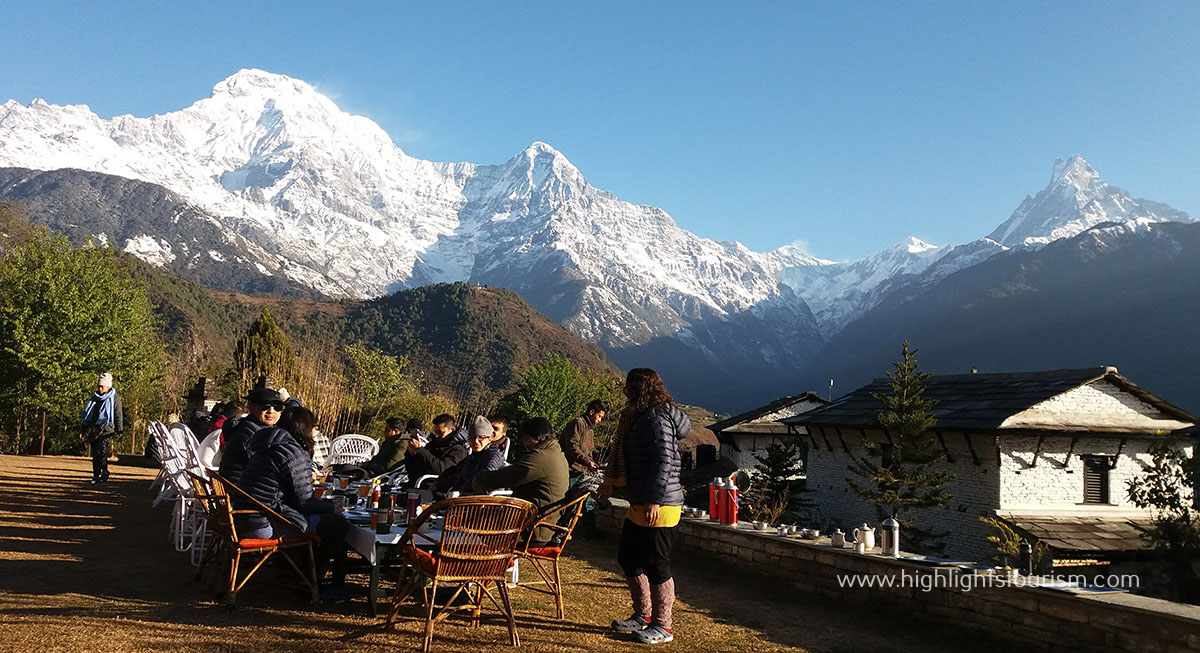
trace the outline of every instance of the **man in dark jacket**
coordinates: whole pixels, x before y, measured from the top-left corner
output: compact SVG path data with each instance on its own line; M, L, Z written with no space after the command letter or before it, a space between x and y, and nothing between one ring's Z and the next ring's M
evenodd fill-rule
M485 492L502 488L511 488L513 496L532 502L540 509L563 498L569 486L569 468L550 422L544 418L538 417L526 421L521 427L520 432L526 453L512 464L497 470L479 472L474 476L473 486L476 491ZM553 529L538 528L533 537L535 544L548 542L554 535Z
M254 389L247 397L248 415L235 423L224 431L224 444L218 472L230 482L239 483L244 469L249 461L250 453L248 446L255 433L264 427L274 426L280 419L284 407L283 402L276 390L265 388ZM309 482L311 487L311 475Z
M583 474L596 474L600 468L593 458L594 446L594 429L604 418L608 410L607 406L600 398L589 402L585 413L566 425L559 437L560 445L570 466L571 474L570 481L573 486ZM597 540L604 536L597 528L595 518L595 501L589 496L579 522L578 527L583 538Z
M439 475L460 463L470 452L466 444L468 437L466 430L458 429L453 417L447 414L441 414L434 419L433 436L428 443L423 444L416 438L409 441L405 463L409 482L415 484L421 477L429 475Z
M112 387L113 377L108 373L99 374L97 382L97 391L89 398L82 411L79 437L86 440L91 447L93 470L92 484L107 482L109 476L108 466L109 444L112 438L123 434L123 408L119 396Z
M594 429L604 418L608 409L606 405L602 400L596 399L589 403L585 413L571 422L564 428L559 437L562 450L568 462L573 476L597 470L600 466L593 460L594 444Z

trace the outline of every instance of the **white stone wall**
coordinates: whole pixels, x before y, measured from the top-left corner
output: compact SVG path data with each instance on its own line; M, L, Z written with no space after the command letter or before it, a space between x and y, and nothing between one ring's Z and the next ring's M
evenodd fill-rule
M1191 425L1177 420L1132 394L1103 379L1070 390L1035 405L1008 418L1002 423L1001 428L1051 429L1077 431L1110 431L1117 429L1129 432L1159 432L1167 433Z
M1109 471L1109 500L1112 505L1111 510L1138 510L1127 497L1126 487L1129 480L1144 473L1151 461L1148 451L1153 441L1129 438L1122 449L1119 436L1079 437L1068 460L1067 454L1071 449L1071 438L1067 436L1048 436L1044 438L1035 464L1034 455L1039 442L1036 436L1001 436L1001 480L998 508L1012 511L1056 509L1065 512L1104 510L1106 506L1083 503L1084 462L1082 455L1102 455L1115 456L1120 451L1115 468Z
M994 440L973 436L972 442L980 463L976 466L962 434L948 434L943 437L952 459L944 463L944 469L958 476L946 489L955 498L948 508L922 511L918 520L923 527L936 531L947 531L945 553L949 556L983 561L994 555L994 546L986 541L987 536L996 534L995 529L979 521L980 516L993 515L998 504L1000 487ZM858 479L848 468L853 460L865 456L859 431L850 432L843 430L841 439L830 429L809 427L814 433L815 443L810 443L807 474L807 498L820 509L822 528L838 527L848 533L864 522L876 528L884 516L878 515L876 506L859 498L847 481L848 477ZM883 438L878 432L867 430L869 437ZM826 446L826 436L834 450L830 452ZM851 453L847 454L842 445L843 440Z

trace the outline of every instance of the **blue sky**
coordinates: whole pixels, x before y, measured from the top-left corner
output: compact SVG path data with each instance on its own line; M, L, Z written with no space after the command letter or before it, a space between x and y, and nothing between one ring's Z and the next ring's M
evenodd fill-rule
M965 242L990 233L1024 198L1046 186L1054 158L1080 153L1110 182L1200 217L1200 3L1113 2L721 3L712 2L166 3L5 2L0 3L0 99L88 105L103 117L127 113L141 116L175 110L208 95L212 85L241 68L255 67L304 79L332 97L346 110L373 118L409 153L426 159L499 163L537 139L553 144L577 165L592 184L631 201L663 207L684 227L704 237L738 240L759 251L798 241L815 255L840 260L863 256L911 235L939 244Z

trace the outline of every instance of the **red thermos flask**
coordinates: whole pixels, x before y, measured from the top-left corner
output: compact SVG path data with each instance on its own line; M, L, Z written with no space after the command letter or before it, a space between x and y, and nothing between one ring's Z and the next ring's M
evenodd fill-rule
M727 482L724 489L724 504L721 513L722 518L721 522L730 525L735 528L737 527L738 513L738 490L731 477Z
M720 521L720 504L721 492L723 488L723 480L719 477L715 477L709 485L709 503L708 511L710 519Z

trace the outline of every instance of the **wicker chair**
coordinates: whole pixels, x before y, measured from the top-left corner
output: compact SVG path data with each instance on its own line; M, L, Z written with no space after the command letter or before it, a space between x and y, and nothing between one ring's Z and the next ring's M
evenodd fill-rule
M380 446L376 440L366 436L355 434L344 434L332 439L328 456L326 460L326 469L332 465L351 464L358 464L369 460L378 453Z
M589 494L585 493L581 496L553 503L546 506L537 514L533 525L516 551L518 557L528 561L542 579L517 585L522 587L554 596L556 604L556 615L559 620L564 619L562 588L559 566L559 559L566 544L570 540L574 529L581 516ZM555 531L555 535L551 542L538 546L531 546L537 527L543 527Z
M237 593L268 559L278 553L309 589L314 603L318 598L318 587L315 566L314 537L306 535L267 539L252 539L238 537L235 515L250 514L261 514L274 524L290 524L287 519L219 475L212 473L208 479L191 473L196 499L204 507L210 531L214 534L214 540L197 572L198 578L207 565L215 559L220 560L222 568L227 559L229 566L228 586L224 589L227 609L235 607ZM256 507L251 510L233 510L231 491ZM257 563L239 580L242 557L261 556ZM292 555L304 551L303 569Z
M505 577L512 561L522 531L535 517L537 510L533 503L509 497L468 496L440 501L432 505L410 524L398 547L406 565L393 598L394 603L384 626L391 631L402 601L419 589L426 612L423 651L428 653L431 645L434 625L458 610L471 610L471 627L478 626L484 595L506 617L512 647L520 645ZM440 540L421 530L430 516L440 512L445 513ZM436 605L436 593L440 586L457 587L441 607ZM465 590L470 600L468 604L456 607L455 601ZM495 586L498 597L489 590L489 586Z

